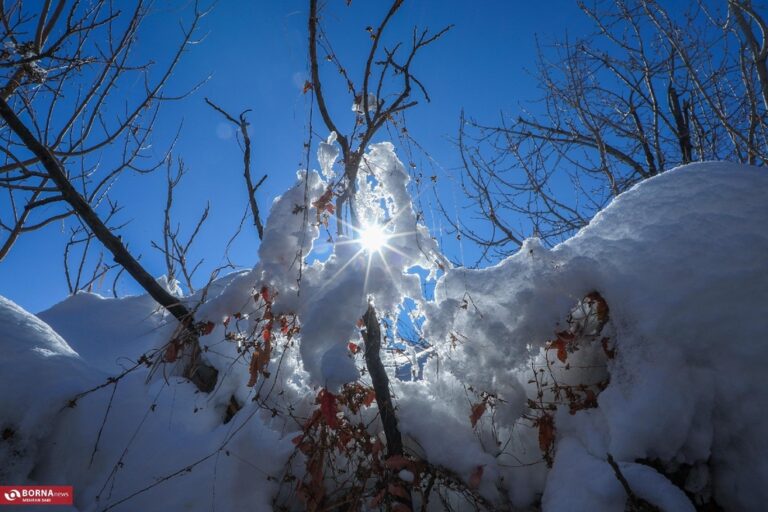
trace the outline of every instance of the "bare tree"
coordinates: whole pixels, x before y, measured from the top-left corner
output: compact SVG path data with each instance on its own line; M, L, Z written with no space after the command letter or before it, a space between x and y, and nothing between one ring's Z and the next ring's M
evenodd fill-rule
M329 200L335 194L337 233L355 236L361 225L354 206L358 175L366 148L378 131L400 114L419 103L411 97L414 89L418 89L426 101L430 99L425 86L412 72L412 65L418 52L440 38L450 30L451 25L434 33L414 28L409 46L400 41L388 48L383 39L386 28L403 4L403 0L394 0L378 26L366 28L370 36L370 44L360 80L356 85L346 68L339 60L323 30L319 15L318 0L311 0L308 23L311 82L305 83L305 92L312 91L320 114L327 129L335 134L341 150L344 172L326 192ZM366 366L371 377L387 440L388 457L403 456L403 445L389 388L389 381L381 360L381 330L375 309L371 304L363 316ZM330 113L324 91L324 83L321 78L318 47L325 51L324 60L333 64L345 83L355 114L352 130L345 134L340 131L338 120ZM392 498L404 510L411 510L410 491L403 489L399 498L392 494ZM399 83L399 88L391 89L392 82ZM346 207L349 221L343 220Z
M579 5L595 26L595 32L578 40L565 39L548 48L540 47L535 77L543 93L540 101L527 105L516 118L502 114L498 123L484 123L462 117L457 141L463 161L462 185L481 227L473 229L448 216L455 232L483 248L481 259L492 261L516 251L524 237L534 235L554 244L580 228L611 199L638 182L681 164L706 160L729 160L763 166L768 160L768 103L766 99L768 40L764 11L751 1L730 0L726 3L691 0L685 9L673 12L654 0L596 1Z
M83 243L89 244L94 237L111 253L115 261L143 287L154 299L180 322L179 338L186 349L184 374L202 390L211 391L216 381L216 371L202 360L197 327L188 308L158 284L95 211L106 200L108 191L119 175L127 170L150 173L164 161L142 167L140 162L147 157L147 142L161 102L181 97L163 92L176 66L193 38L200 21L206 13L195 4L191 23L182 29L180 40L165 66L157 70L148 62L136 62L131 56L139 29L149 12L144 0L134 2L132 10L123 13L113 1L103 0L88 3L59 1L37 3L23 2L0 3L0 23L4 52L0 57L0 70L6 83L0 93L4 163L0 168L0 187L9 195L11 222L0 224L7 236L0 249L0 260L21 234L75 214L86 233ZM127 82L136 80L142 87L120 98L123 105L119 110L113 93ZM80 264L75 288L79 288L82 269ZM37 220L31 216L46 207ZM73 233L72 243L81 243Z
M305 87L313 91L320 114L328 130L336 133L345 171L335 187L337 228L339 235L344 231L343 212L345 205L349 208L349 219L353 230L360 227L351 199L355 194L358 173L365 149L378 131L397 114L417 105L418 101L411 98L414 88L418 89L426 101L430 100L425 86L412 72L411 67L418 52L440 38L451 29L450 25L435 33L414 28L409 47L400 41L389 48L384 45L383 36L388 25L402 5L404 0L394 0L386 14L376 28L367 26L371 41L360 81L356 85L338 58L320 23L318 0L310 0L309 29L309 49L311 80ZM340 125L330 113L325 97L320 72L320 61L318 57L318 46L325 52L324 60L334 65L346 84L356 115L351 131L346 135L339 130ZM400 89L391 90L388 85L394 77L400 80Z
M129 11L122 11L112 0L102 0L88 3L59 1L55 2L4 2L0 10L0 78L4 83L0 96L29 127L32 133L64 164L67 177L89 203L97 207L102 204L115 180L126 171L145 173L156 169L164 160L150 161L149 139L161 102L181 95L167 96L164 90L175 68L193 37L195 30L205 13L196 8L190 26L183 30L178 46L171 52L164 67L135 60L132 51L150 9L144 0L133 2ZM20 235L70 216L73 212L34 154L7 129L2 131L2 162L0 166L0 186L9 206L0 213L0 261L4 258ZM132 93L119 98L113 93L130 82Z

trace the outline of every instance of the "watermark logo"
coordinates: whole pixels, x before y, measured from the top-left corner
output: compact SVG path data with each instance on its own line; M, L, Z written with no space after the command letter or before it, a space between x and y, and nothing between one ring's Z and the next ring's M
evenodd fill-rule
M0 505L73 505L73 486L0 486Z
M19 498L21 497L21 495L20 491L16 489L12 489L10 492L5 492L4 495L5 499L9 501L14 501Z

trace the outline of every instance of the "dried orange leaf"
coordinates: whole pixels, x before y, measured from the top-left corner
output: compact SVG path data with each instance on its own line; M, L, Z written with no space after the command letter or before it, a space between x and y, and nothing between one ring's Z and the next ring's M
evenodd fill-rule
M394 455L387 458L385 462L385 466L390 469L394 471L399 471L407 467L411 462L411 461L401 455Z
M210 334L213 330L215 325L213 322L207 321L209 322L202 322L198 324L198 330L201 335L206 335Z
M321 412L327 425L333 428L337 428L339 425L337 414L338 410L337 405L336 396L326 390L321 390L318 396Z
M398 483L390 483L387 489L389 494L406 500L410 500L410 496L406 489L402 485Z
M371 405L375 399L376 397L375 392L373 388L369 388L365 395L364 400L363 398L363 403L366 407Z
M170 342L167 347L164 354L163 360L166 362L175 362L177 358L178 354L178 349L175 342Z
M549 452L554 443L555 433L554 422L552 416L545 414L538 421L538 437L540 449L544 452Z
M549 347L556 349L557 353L557 359L564 363L566 362L567 358L566 341L559 337L557 339L550 342Z
M487 404L483 401L473 405L471 409L470 419L472 427L475 427L477 422L482 416L487 408Z

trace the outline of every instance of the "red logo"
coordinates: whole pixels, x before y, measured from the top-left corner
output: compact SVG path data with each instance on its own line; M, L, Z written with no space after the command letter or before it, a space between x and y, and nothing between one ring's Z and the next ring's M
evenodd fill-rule
M0 486L0 505L73 505L73 486Z

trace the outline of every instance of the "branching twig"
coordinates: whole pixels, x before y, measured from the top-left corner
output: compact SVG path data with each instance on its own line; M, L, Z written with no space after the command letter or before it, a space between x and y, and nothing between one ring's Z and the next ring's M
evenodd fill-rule
M205 98L206 103L222 115L229 121L237 126L243 141L243 157L244 177L246 185L246 189L253 218L253 221L258 233L259 239L263 239L263 227L256 198L256 192L266 179L267 175L263 175L261 179L254 184L251 172L251 141L248 132L248 128L249 124L246 119L246 115L251 109L241 112L238 119L236 119L210 100L211 99Z

